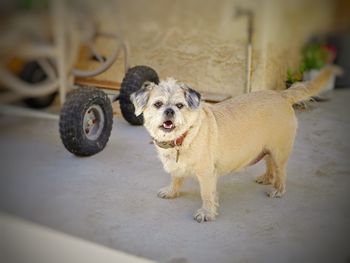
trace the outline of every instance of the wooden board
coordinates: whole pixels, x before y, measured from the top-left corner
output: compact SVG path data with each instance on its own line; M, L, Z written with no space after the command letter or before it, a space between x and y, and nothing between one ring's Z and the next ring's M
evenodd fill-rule
M74 79L74 83L77 84L81 85L92 86L109 90L119 91L121 86L121 84L120 82L107 80L92 78L87 78L75 77Z
M107 90L119 91L121 87L121 83L116 81L105 80L92 78L87 78L75 77L74 82L75 83L80 85L93 86L99 88L101 88ZM226 94L215 93L209 92L200 92L203 100L211 103L215 103L223 101L231 98L231 96Z

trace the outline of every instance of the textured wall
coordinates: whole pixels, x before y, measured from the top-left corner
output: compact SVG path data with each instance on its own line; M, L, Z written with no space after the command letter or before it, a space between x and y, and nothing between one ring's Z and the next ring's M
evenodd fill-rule
M268 89L280 89L284 88L284 82L286 75L287 67L297 68L300 60L300 51L303 45L308 39L316 34L326 33L329 29L332 23L333 13L333 2L325 0L286 0L282 1L274 0L270 0L261 5L261 12L257 12L257 23L255 39L255 46L254 50L255 54L253 63L252 82L253 90Z
M145 64L154 67L158 72L161 78L172 76L188 83L200 91L208 91L235 95L240 94L244 91L246 58L245 48L247 41L247 21L244 17L234 18L234 9L238 6L252 9L255 15L253 46L252 81L252 90L269 89L280 89L284 87L284 81L287 67L296 66L300 58L299 51L302 44L314 33L327 30L332 18L332 0L320 0L316 1L308 0L269 0L265 1L253 0L205 0L130 0L116 2L108 1L99 7L104 11L98 11L103 27L115 30L119 30L128 41L130 46L132 65ZM118 64L117 75L118 79L123 77Z

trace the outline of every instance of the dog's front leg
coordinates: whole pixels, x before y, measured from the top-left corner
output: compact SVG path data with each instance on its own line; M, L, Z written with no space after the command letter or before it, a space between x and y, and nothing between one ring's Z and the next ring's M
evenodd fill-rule
M214 220L217 214L217 207L219 206L218 202L218 198L216 189L217 185L217 178L215 174L212 174L208 175L198 175L197 177L199 181L200 186L200 190L202 201L202 208L201 208L194 214L194 218L197 222L201 223L201 222Z
M158 194L158 197L166 199L174 198L179 196L181 186L183 185L184 179L183 177L172 175L172 180L169 186L164 187L159 190L157 196Z

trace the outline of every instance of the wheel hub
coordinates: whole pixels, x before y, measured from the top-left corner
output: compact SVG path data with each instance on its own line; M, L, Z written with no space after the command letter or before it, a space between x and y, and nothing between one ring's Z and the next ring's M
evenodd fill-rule
M86 136L89 140L96 140L101 134L103 129L104 123L104 116L102 108L98 105L93 105L89 107L85 113L83 121L83 129Z

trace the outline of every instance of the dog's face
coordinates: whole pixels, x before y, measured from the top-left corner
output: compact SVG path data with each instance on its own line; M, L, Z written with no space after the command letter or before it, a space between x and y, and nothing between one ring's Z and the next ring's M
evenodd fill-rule
M162 81L157 85L150 82L145 82L141 89L131 95L131 100L135 107L135 115L137 116L143 113L144 119L144 125L150 133L152 137L160 141L173 140L179 137L187 131L190 127L195 125L199 120L200 94L186 85L171 78Z

